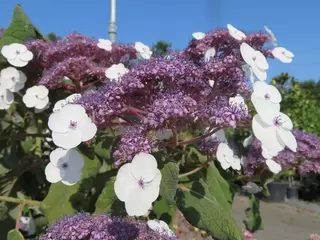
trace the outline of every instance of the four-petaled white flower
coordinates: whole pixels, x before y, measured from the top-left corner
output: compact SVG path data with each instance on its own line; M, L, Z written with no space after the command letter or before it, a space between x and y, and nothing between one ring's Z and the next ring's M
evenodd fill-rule
M207 62L211 60L216 54L216 50L213 46L212 48L209 48L205 53L204 58L205 62Z
M153 53L150 49L149 46L145 45L144 44L140 42L136 42L135 44L135 48L138 54L138 57L141 59L150 59Z
M227 143L221 142L218 146L216 154L217 159L220 163L222 168L225 170L231 167L236 170L240 170L241 168L241 162L238 156L234 155L233 150L229 147Z
M112 80L119 81L123 75L129 72L129 69L128 69L121 63L117 64L114 64L105 71L105 75L108 79Z
M1 83L0 86L0 110L4 110L5 108L5 110L9 109L11 104L12 104L14 100L14 96L13 93L1 86Z
M23 67L27 65L29 61L31 61L33 58L33 53L27 49L27 48L25 45L17 43L11 43L13 44L3 46L1 50L1 54L5 57L10 64L16 67Z
M97 131L97 127L91 120L86 113L84 108L80 105L76 104L68 104L59 111L52 113L49 118L48 125L52 133L52 138L54 143L58 146L67 149L75 148L82 142L88 141L94 137Z
M243 143L243 147L245 147L245 148L252 144L252 143L254 139L253 135L252 134L249 136L245 139L244 139Z
M251 96L251 100L258 114L264 119L264 118L276 113L280 111L280 103L282 100L281 94L277 88L264 82L258 81L256 82L255 82L253 86L253 90L254 90Z
M236 106L238 108L242 109L246 111L248 111L248 108L243 97L239 94L238 94L234 97L230 97L229 100L229 105L232 106Z
M27 89L25 94L22 99L25 104L28 108L32 108L33 107L37 109L44 109L47 105L49 102L48 94L49 92L47 88L44 86L40 85L38 86L34 86Z
M156 232L159 232L161 234L165 234L169 236L175 236L175 234L174 233L164 221L156 219L152 220L148 220L147 224L149 228Z
M22 72L13 67L8 67L6 68L1 70L0 77L0 82L1 86L7 89L12 92L16 92L22 89L24 86L27 79L26 75Z
M261 141L262 145L269 150L273 152L279 152L287 146L292 151L296 152L297 147L297 143L295 138L291 131L293 127L292 121L290 119L286 114L280 112L272 114L267 118L262 119L260 115L256 114L252 121L252 126L253 132L256 138Z
M50 163L46 166L45 171L46 179L51 183L56 183L61 181L63 184L71 186L75 184L81 180L82 174L82 169L84 166L84 159L82 155L75 149L71 149L67 150L62 148L57 148L50 153Z
M196 32L192 34L193 38L197 39L195 40L200 40L204 38L206 35L205 33L201 32Z
M227 140L226 135L225 136L225 131L222 129L221 129L217 131L214 130L216 129L213 129L209 132L215 132L209 136L205 138L206 141L210 139L216 139L220 142L225 142L226 144ZM206 127L204 131L204 134L207 134L209 130L209 127Z
M114 187L115 192L120 201L125 202L125 207L127 212L129 216L142 216L146 214L152 205L152 203L157 199L160 190L161 174L160 170L157 167L157 162L155 158L150 154L144 153L138 153L133 159L131 163L127 163L122 166L118 171Z
M103 49L107 51L111 51L112 49L112 42L110 40L106 39L98 39L98 41L97 46L101 49Z
M290 51L282 47L277 47L272 50L272 52L273 56L278 59L282 62L285 63L291 63L294 57L294 54Z
M242 56L244 60L251 68L253 72L257 77L260 81L264 81L267 79L267 75L266 71L269 67L269 65L265 57L261 52L254 49L246 43L242 43L240 46L240 51Z
M230 24L227 24L227 27L230 35L235 39L239 41L244 40L246 37L246 35L241 31L234 27Z
M64 99L57 101L54 106L53 111L54 112L60 111L62 108L68 104L71 104L75 102L81 98L81 94L77 93L76 93L74 94L73 94Z
M277 43L277 40L274 33L266 26L264 26L265 30L267 31L271 38L272 42L273 45L275 46L279 45Z
M270 171L276 174L278 174L282 169L281 165L276 162L275 161L271 159L267 159L266 161L266 165L267 165Z

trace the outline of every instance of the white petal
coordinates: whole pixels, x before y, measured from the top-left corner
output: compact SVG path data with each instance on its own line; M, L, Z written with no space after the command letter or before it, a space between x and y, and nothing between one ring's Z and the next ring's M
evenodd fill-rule
M147 195L149 200L153 202L154 201L158 198L160 189L160 185L162 176L160 170L158 169L156 170L156 174L153 180L148 183L146 183L146 186L144 190L146 195Z
M255 64L253 58L255 57L256 53L255 53L256 51L250 46L246 43L242 43L240 46L240 51L242 56L244 60L250 67L255 66Z
M49 101L49 98L47 97L43 99L37 99L37 101L35 105L34 106L35 108L41 110L39 109L43 109L48 105Z
M222 168L225 170L231 167L230 163L226 162L220 162Z
M33 54L32 52L28 50L28 51L25 52L20 54L19 56L22 61L26 61L27 62L32 60L33 58Z
M67 170L65 176L62 178L61 182L66 185L70 186L74 185L81 180L82 176L82 171L80 170Z
M135 178L139 180L141 178L146 182L148 182L152 180L156 175L158 169L157 168L157 162L153 155L146 153L141 152L135 155L131 163L130 168L131 173Z
M65 157L67 153L67 150L66 150L62 148L57 148L55 149L51 152L49 157L50 159L50 161L53 165L58 166L60 159Z
M54 106L53 111L54 112L56 112L60 110L66 105L67 105L67 101L64 99L57 101Z
M251 134L250 136L245 139L244 138L243 145L245 147L247 147L252 144L252 143L254 139L253 135Z
M212 87L214 86L214 80L209 80L208 83L209 81L209 86Z
M205 37L205 33L201 32L196 32L192 34L193 38L197 39L195 40L200 40L204 38Z
M37 103L38 99L33 95L26 93L23 97L22 99L26 106L26 107L30 108L34 107Z
M68 149L67 156L68 160L67 161L69 165L70 169L75 170L81 170L84 166L84 159L82 155L75 149L70 149L69 151Z
M261 141L262 145L263 145L267 148L273 151L277 151L279 152L284 149L285 145L277 138L277 135L276 130L274 126L267 125L261 118L257 113L253 118L252 123L252 129L254 134L257 139Z
M18 43L12 43L11 45L10 43L10 47L13 51L17 52L15 51L19 51L21 53L26 53L24 52L28 51L26 46L22 44Z
M158 220L148 220L147 224L149 228L153 230L154 231L159 232L160 229L160 231L162 230L162 226L160 225L160 221Z
M48 121L48 126L52 131L60 133L64 133L68 131L70 122L70 118L59 111L60 112L55 112L50 115Z
M227 27L230 35L237 40L241 41L242 40L246 38L246 35L241 31L234 27L230 24L227 24Z
M262 156L266 159L270 159L276 156L277 156L278 152L276 151L272 151L268 149L263 145L261 146L262 150Z
M227 143L220 143L218 146L216 154L217 159L221 164L224 169L230 167L230 165L229 163L232 161L233 157L233 152L231 148L229 147ZM228 164L226 164L227 162Z
M293 124L291 120L288 115L287 115L283 113L279 113L278 116L280 118L281 126L283 129L291 131L293 128Z
M12 65L16 67L23 67L27 65L29 63L18 58L14 58L16 59L8 59L7 61Z
M7 67L7 68L1 70L1 78L0 76L1 82L1 86L7 89L9 89L13 87L19 80L20 79L20 75L19 71L15 68L11 67Z
M266 163L270 171L276 174L280 172L282 169L281 165L277 163L273 160L272 159L268 159L267 161L266 159Z
M39 99L43 99L47 97L49 92L49 91L45 86L41 85L39 85L39 87L38 85L36 89L37 91L37 95Z
M4 46L3 46L1 50L1 54L7 59L12 59L16 58L17 55L15 50L10 47L10 45L6 45Z
M133 178L130 171L130 167L131 163L127 163L120 167L117 174L116 180L114 184L114 187L115 193L119 200L124 202L127 201L132 191L139 187L137 180Z
M67 149L69 149L77 147L82 141L82 135L80 131L76 130L69 130L68 132L64 133L62 133L52 132L52 137L54 144L60 147Z
M69 96L65 99L67 103L73 103L79 99L80 97L81 99L81 94L75 93L77 94L73 94Z
M45 171L46 179L51 183L56 183L60 181L64 177L66 172L65 171L64 169L60 169L52 164L53 163L50 163L46 166Z
M16 83L13 87L9 89L11 92L17 92L24 88L25 84L24 82L19 82L17 83Z
M97 129L96 125L89 120L87 124L82 127L81 126L82 136L82 140L83 142L87 141L91 139L96 135Z
M148 212L152 205L152 200L151 202L146 194L145 194L143 189L141 188L137 188L133 191L132 191L128 198L125 202L125 207L128 215L131 216L142 216L146 214Z
M273 118L280 112L280 104L278 103L276 104L264 99L257 97L253 94L251 96L251 101L253 104L257 112L261 118L263 120L270 125L272 125Z
M267 72L258 68L256 65L252 65L254 66L251 66L253 72L256 77L261 81L265 81L267 78Z
M277 128L277 133L279 137L282 141L288 148L294 152L298 151L297 150L297 142L294 136L291 131L289 131L280 127Z
M235 170L241 170L241 165L240 158L237 156L233 156L233 160L231 164L231 167Z
M255 63L257 67L261 70L265 70L264 71L268 69L269 69L269 65L267 61L265 56L259 51L256 51L255 54L256 54L256 58Z

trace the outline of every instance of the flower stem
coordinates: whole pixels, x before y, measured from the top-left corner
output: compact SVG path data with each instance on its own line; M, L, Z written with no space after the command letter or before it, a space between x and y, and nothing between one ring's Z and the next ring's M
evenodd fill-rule
M32 206L36 206L45 207L45 205L41 202L33 200L23 199L16 198L4 196L0 196L0 201L2 201L14 203L28 205Z
M182 178L193 174L199 171L203 168L209 163L211 159L208 157L207 160L198 167L186 173L180 174L178 177L178 178Z
M23 209L25 205L24 199L21 203L20 202L18 213L17 211L16 222L15 228L18 232L20 228L20 221L22 214Z

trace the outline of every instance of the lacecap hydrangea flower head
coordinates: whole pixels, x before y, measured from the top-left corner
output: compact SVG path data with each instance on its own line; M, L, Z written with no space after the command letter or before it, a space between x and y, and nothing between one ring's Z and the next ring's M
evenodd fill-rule
M285 63L291 62L294 54L282 47L265 48L266 44L273 41L274 37L268 32L246 33L229 24L226 29L218 29L207 33L195 32L185 50L178 52L172 52L164 57L154 56L149 47L138 41L133 45L115 44L103 39L97 40L77 34L72 34L63 39L52 42L41 40L28 41L25 45L13 43L2 48L1 53L15 69L5 70L0 80L6 84L0 86L0 108L7 109L12 104L14 91L22 90L23 101L27 108L35 108L35 111L45 111L49 115L48 126L52 135L52 143L58 147L51 152L45 172L48 181L54 184L60 182L66 185L74 185L81 180L85 164L79 146L94 143L97 136L104 131L117 132L118 136L112 151L112 157L118 170L114 184L114 191L118 199L123 202L128 215L133 216L144 216L148 214L160 192L160 184L164 182L159 167L162 160L155 157L155 153L166 147L174 148L190 144L202 143L200 149L207 153L208 161L215 158L224 171L234 171L240 174L242 159L230 144L224 133L225 128L250 128L259 143L269 168L274 171L279 168L273 159L277 154L285 149L296 152L298 144L292 131L293 126L289 117L280 111L281 96L277 89L266 83L269 66L267 58L276 58ZM116 220L106 216L92 217L82 214L60 220L42 239L48 239L55 234L59 239L65 228L66 234L73 234L84 239L108 239L117 234L128 236L134 232L138 239L154 239L146 225L135 222ZM246 103L250 99L257 114L251 116ZM22 86L30 75L32 85L24 90ZM162 228L161 232L168 229L160 223L149 226ZM179 165L181 159L166 159ZM63 97L49 92L63 93ZM197 130L198 134L186 134ZM162 239L171 239L169 235Z

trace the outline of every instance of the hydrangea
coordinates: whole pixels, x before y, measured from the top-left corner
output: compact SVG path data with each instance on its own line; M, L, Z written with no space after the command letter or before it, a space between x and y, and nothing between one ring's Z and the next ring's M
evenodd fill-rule
M83 240L131 240L135 239L144 240L177 240L176 236L167 234L167 232L162 232L156 231L148 227L147 223L139 220L129 219L122 219L105 215L90 216L90 215L80 213L73 216L66 216L57 221L55 224L48 228L44 234L40 238L40 240L68 240L72 239Z

